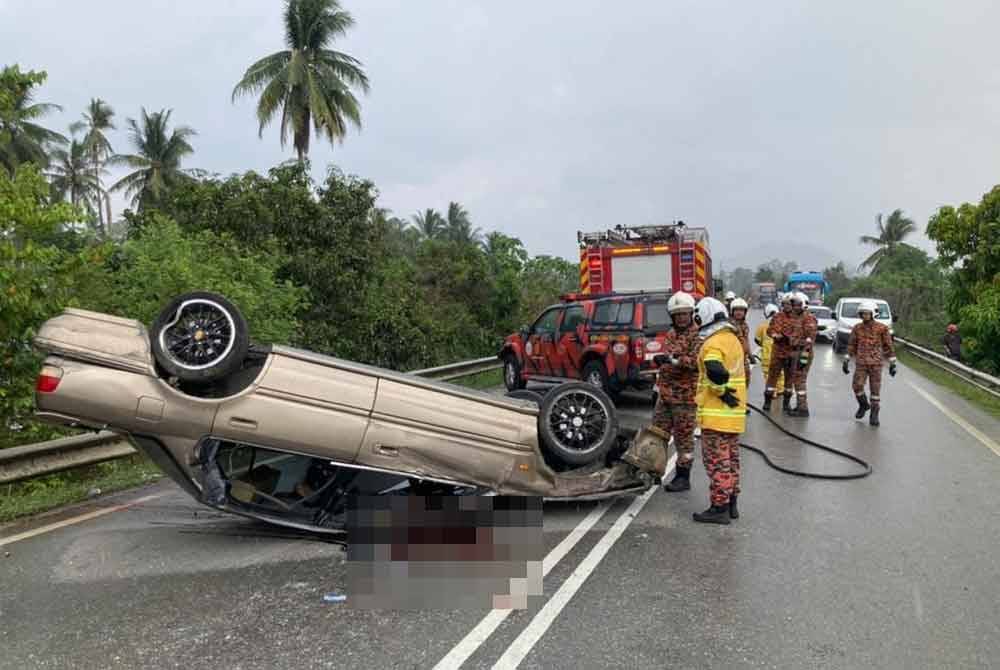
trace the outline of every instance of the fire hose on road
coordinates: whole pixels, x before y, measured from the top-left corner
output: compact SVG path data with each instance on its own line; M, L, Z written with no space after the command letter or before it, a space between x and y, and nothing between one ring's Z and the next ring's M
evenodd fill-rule
M863 472L844 474L827 474L798 470L782 466L773 462L764 450L760 448L740 441L741 447L759 454L764 460L766 464L776 470L789 475L815 479L840 480L848 480L864 478L872 474L873 470L872 466L862 459L851 454L806 438L791 431L784 427L766 412L749 402L747 406L762 416L780 431L798 441L857 463L864 468Z

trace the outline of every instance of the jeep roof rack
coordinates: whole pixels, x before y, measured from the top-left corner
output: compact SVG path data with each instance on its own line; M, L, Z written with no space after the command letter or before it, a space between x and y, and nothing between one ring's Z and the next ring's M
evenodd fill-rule
M660 289L656 290L615 291L604 293L594 294L574 292L560 295L560 301L565 303L586 300L593 300L618 297L652 296L673 294L673 290Z

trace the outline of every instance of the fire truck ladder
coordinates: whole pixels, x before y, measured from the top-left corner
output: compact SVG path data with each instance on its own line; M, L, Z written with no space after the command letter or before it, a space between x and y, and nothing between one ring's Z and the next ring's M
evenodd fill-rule
M695 242L693 238L687 236L679 243L679 271L681 286L676 288L680 290L690 291L697 287L696 266Z
M589 276L589 290L593 293L601 293L605 291L605 286L603 276L603 264L602 251L600 248L590 247L587 252L587 268Z

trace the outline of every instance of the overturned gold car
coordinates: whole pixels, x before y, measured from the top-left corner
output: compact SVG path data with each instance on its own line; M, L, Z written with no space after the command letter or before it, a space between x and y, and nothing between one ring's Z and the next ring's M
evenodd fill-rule
M662 438L649 428L638 432L619 430L614 404L600 389L585 383L563 383L542 396L521 392L505 397L283 346L255 346L239 309L223 296L203 291L181 295L168 304L149 328L139 321L71 308L42 325L34 345L47 355L37 381L36 414L43 421L123 433L196 499L213 507L283 525L320 531L342 529L346 503L351 495L484 494L540 496L550 499L589 499L641 492L659 481L665 470L666 448Z

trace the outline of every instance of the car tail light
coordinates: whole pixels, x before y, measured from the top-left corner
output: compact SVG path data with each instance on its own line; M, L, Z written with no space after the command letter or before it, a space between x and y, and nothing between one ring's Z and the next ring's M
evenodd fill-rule
M57 388L63 375L62 369L54 366L45 365L42 369L36 381L36 391L43 393L53 393Z

